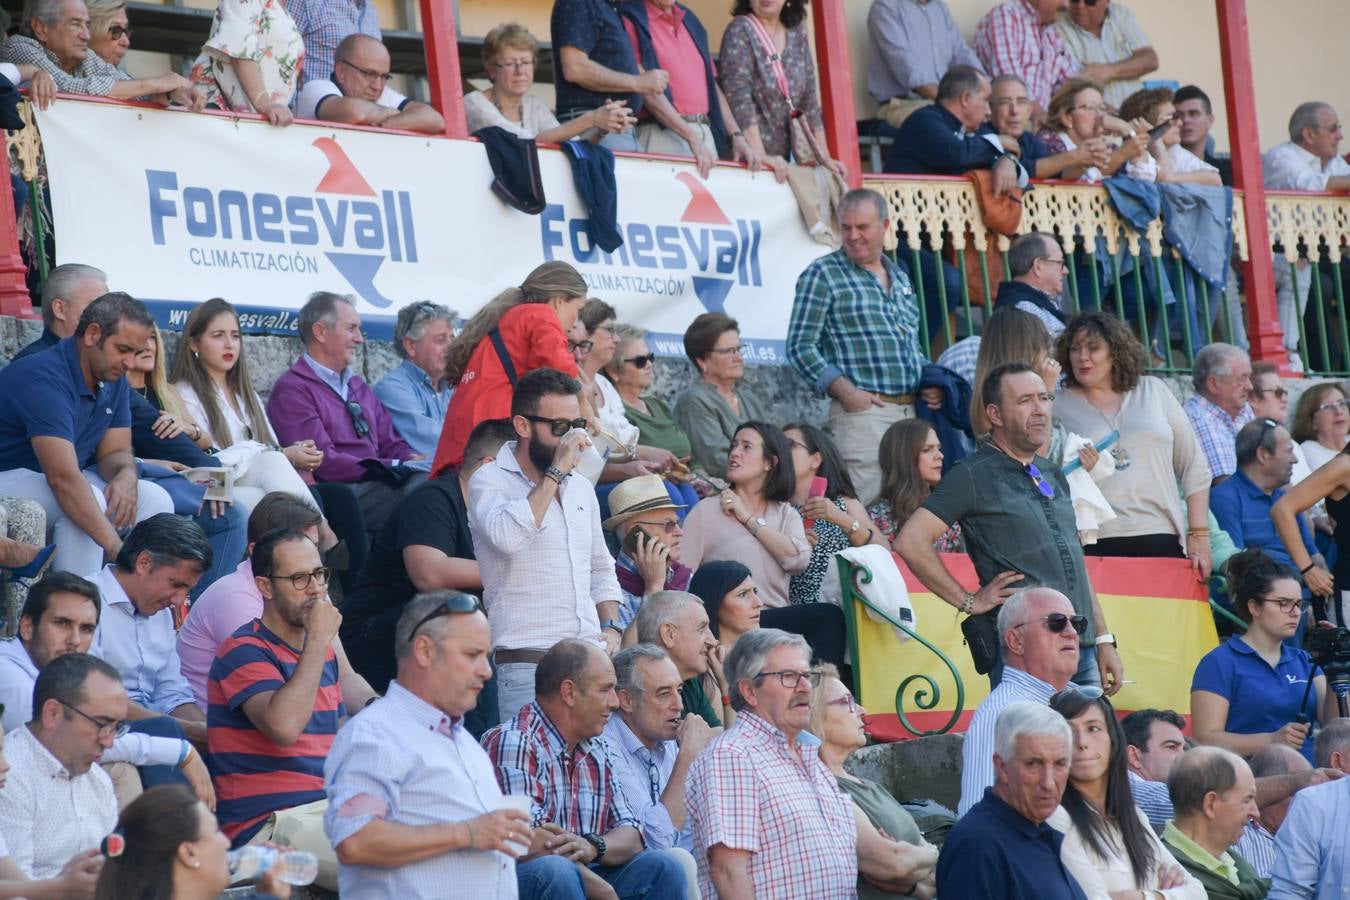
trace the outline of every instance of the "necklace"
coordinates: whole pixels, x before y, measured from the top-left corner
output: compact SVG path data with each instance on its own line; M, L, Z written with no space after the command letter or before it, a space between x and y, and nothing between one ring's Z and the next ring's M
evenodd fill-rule
M1109 451L1113 458L1116 471L1122 471L1128 469L1131 463L1131 458L1129 452L1123 445L1123 436L1120 432L1119 421L1129 394L1122 395L1120 404L1113 415L1109 416L1085 394L1084 397L1112 431L1116 432L1118 436L1116 441Z
M516 115L514 119L507 111L498 98L495 87L488 89L487 93L490 100L500 113L509 121L513 121L523 122L523 101L515 110Z

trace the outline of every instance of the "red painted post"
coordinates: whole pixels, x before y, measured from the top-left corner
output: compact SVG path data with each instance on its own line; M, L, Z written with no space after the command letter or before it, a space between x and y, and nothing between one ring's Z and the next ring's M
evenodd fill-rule
M37 318L26 284L26 268L19 247L19 237L12 192L6 182L0 189L0 315L22 318ZM5 150L4 158L8 160L8 137L0 132L4 139L0 144Z
M1259 135L1254 95L1254 84L1245 0L1216 0L1222 68L1225 74L1225 94L1235 187L1242 190L1250 260L1243 265L1250 353L1253 360L1267 360L1278 364L1282 375L1291 375L1278 314L1270 239L1261 166Z
M848 39L845 0L818 0L810 6L814 25L823 122L830 152L848 168L850 187L861 187L861 166Z
M441 114L445 123L445 136L455 138L467 138L467 126L464 112L462 80L459 62L454 0L420 0L421 16L431 103Z

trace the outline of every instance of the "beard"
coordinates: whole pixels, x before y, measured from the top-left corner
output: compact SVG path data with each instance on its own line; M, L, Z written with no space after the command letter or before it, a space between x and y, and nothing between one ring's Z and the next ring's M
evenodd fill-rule
M549 446L532 437L527 443L526 449L529 460L541 473L548 469L553 463L553 458L556 451L556 446Z

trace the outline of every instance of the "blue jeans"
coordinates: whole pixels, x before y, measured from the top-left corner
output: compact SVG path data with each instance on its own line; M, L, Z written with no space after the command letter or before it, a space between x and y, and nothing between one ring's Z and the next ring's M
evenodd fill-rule
M535 699L535 687L534 680L536 664L530 663L496 664L496 682L498 717L498 722L508 722L514 719L521 709Z
M613 151L622 151L637 153L641 152L635 129L630 128L621 132L605 134L599 141L599 145Z
M585 896L580 873L575 863L558 856L543 856L516 865L519 900L584 900Z
M204 572L190 594L192 601L196 600L204 590L221 577L235 570L244 557L247 546L247 516L237 504L226 504L224 513L218 517L212 517L209 504L193 518L206 534L213 553L212 565Z
M687 894L686 871L675 856L662 850L643 850L626 863L618 866L594 865L590 868L612 886L621 900L684 900Z
M184 735L178 722L169 716L158 716L128 723L128 731L132 733L183 740ZM147 790L153 787L169 784L188 784L187 779L175 765L156 765L154 766L136 766L143 788Z

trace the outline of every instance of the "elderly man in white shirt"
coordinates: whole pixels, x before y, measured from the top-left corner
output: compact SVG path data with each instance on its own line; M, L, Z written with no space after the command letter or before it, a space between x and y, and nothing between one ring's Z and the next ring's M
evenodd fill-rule
M510 806L500 792L490 759L464 727L464 714L473 708L491 670L488 659L491 644L489 624L474 597L453 590L418 594L405 608L394 631L398 672L386 695L347 723L337 736L324 768L328 805L323 826L339 857L339 893L354 897L420 897L455 896L512 900L517 897L515 858L532 844L528 799L520 806Z
M580 638L617 652L622 631L618 616L621 594L612 557L606 548L594 487L572 471L590 442L578 400L579 382L556 369L540 368L522 376L514 390L511 413L518 441L505 443L493 461L484 465L470 478L468 502L469 524L484 586L484 604L492 626L500 719L507 722L534 698L534 669L546 651L563 638Z
M91 579L102 595L102 612L90 652L111 664L121 675L128 696L134 703L128 715L135 722L159 714L176 719L186 737L204 744L206 740L205 714L195 703L192 691L180 668L172 608L182 608L189 593L212 561L212 551L204 531L191 520L164 512L142 522L128 535L116 560Z
M4 750L11 768L0 796L0 833L16 865L30 878L54 878L77 855L97 846L116 824L118 808L110 777L96 764L125 726L128 698L115 669L89 654L71 653L52 661L39 675L34 692L34 721L10 733Z
M1261 159L1266 190L1350 192L1350 167L1339 153L1342 128L1335 111L1329 104L1317 100L1298 105L1289 122L1289 140L1267 151ZM1291 366L1301 371L1301 361L1296 353L1299 333L1298 322L1306 306L1312 279L1317 277L1317 267L1299 259L1295 268L1288 261L1297 255L1297 248L1286 246L1284 255L1276 254L1274 260L1278 311L1286 348L1290 351Z

